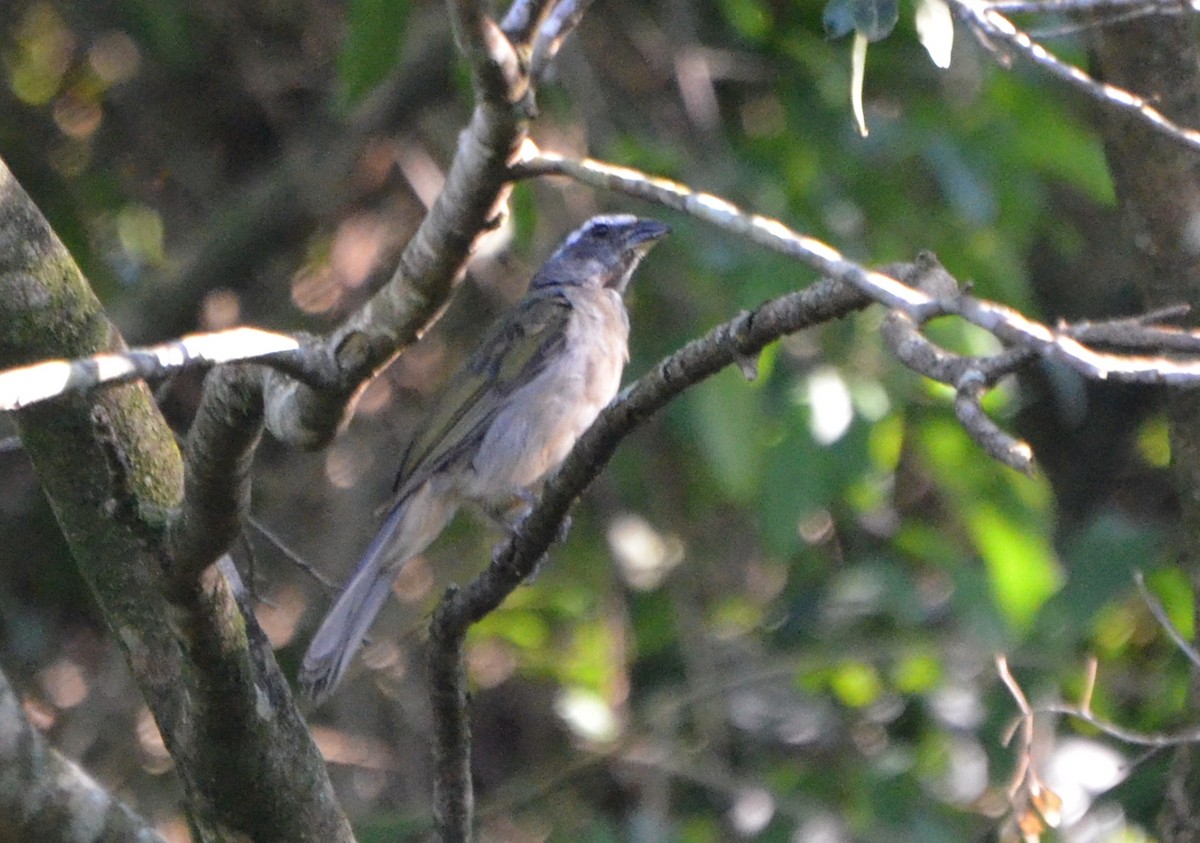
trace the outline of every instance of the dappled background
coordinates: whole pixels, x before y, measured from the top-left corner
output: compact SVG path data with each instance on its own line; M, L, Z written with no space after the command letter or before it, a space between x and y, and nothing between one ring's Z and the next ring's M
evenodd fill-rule
M1161 550L1175 509L1164 475L1168 442L1153 390L1087 384L1064 370L1042 365L989 396L988 410L1032 442L1043 471L1031 480L990 462L957 426L949 392L903 370L879 344L879 309L772 345L752 382L733 369L694 390L630 438L576 510L571 535L537 576L469 638L479 809L487 840L718 841L989 840L1003 827L1014 754L1000 745L1015 709L992 660L1002 650L1034 703L1079 694L1088 653L1101 658L1094 709L1135 730L1185 726L1186 664L1139 598L1131 575L1140 568L1177 623L1190 633L1190 591ZM0 6L0 152L68 245L131 344L245 323L281 330L326 331L381 284L438 188L471 104L468 80L456 61L442 3L395 0L107 0L85 3L9 0ZM1048 320L1134 312L1133 276L1100 147L1079 97L1030 72L1006 71L960 33L950 70L935 69L915 35L908 5L894 35L869 49L865 139L851 116L849 45L824 37L821 3L762 0L598 2L555 66L531 134L546 151L597 157L679 179L826 240L859 261L884 264L929 249L978 292ZM506 225L485 239L446 317L362 393L350 428L324 453L296 454L269 443L258 453L252 528L238 558L261 601L258 615L290 676L333 591L342 580L373 533L408 432L486 322L521 295L525 281L563 235L596 211L619 209L663 218L676 232L647 260L632 289L632 379L690 338L764 300L813 282L811 271L673 213L551 179L516 187ZM188 839L169 758L68 555L27 461L17 447L0 454L0 655L38 728L178 841ZM486 564L497 533L465 516L405 572L352 681L309 719L363 841L427 830L431 787L423 637L429 610L443 589ZM1037 747L1073 820L1072 840L1105 840L1106 830L1147 825L1159 801L1167 762L1062 726L1059 743ZM198 396L197 374L154 385L169 419L184 431ZM932 333L962 352L993 348L983 334L949 323ZM1052 42L1066 57L1085 60L1071 35Z

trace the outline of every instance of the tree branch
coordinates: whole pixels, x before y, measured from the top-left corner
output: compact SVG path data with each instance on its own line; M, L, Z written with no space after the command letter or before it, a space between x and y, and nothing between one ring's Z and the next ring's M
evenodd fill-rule
M264 368L240 365L223 367L210 372L206 379L199 407L186 436L184 452L185 478L183 501L169 524L166 546L170 561L170 578L175 588L187 591L206 568L229 548L241 532L250 508L252 462L263 428L262 403Z
M1164 136L1193 150L1200 150L1200 131L1180 125L1161 111L1148 99L1123 88L1096 80L1083 70L1060 59L1015 25L997 9L996 5L985 0L949 0L959 16L986 46L993 40L1005 44L1051 74L1098 101L1105 107L1127 114L1151 127ZM1184 12L1184 3L1176 3L1173 10L1194 16L1194 11ZM1155 7L1155 14L1164 14L1167 6Z
M472 118L461 136L443 190L403 251L390 281L325 339L322 370L336 373L336 384L317 390L278 373L268 375L265 408L267 428L282 441L307 450L325 446L342 426L349 401L362 384L421 336L442 313L478 236L497 227L506 213L508 165L527 134L528 120L526 101L533 88L516 59L515 49L497 25L472 1L450 0L449 7L457 41L471 65L477 98Z
M987 331L1007 345L1020 346L1064 364L1090 379L1178 386L1200 385L1200 359L1179 359L1163 356L1103 353L1090 348L1074 337L1070 325L1050 328L1005 305L960 293L956 280L932 294L907 285L896 278L848 260L832 246L794 231L778 220L746 212L726 200L673 181L591 159L574 160L538 150L528 143L512 171L515 179L547 175L563 175L590 186L617 191L675 209L795 259L828 277L853 285L876 302L903 313L920 324L938 316L955 315ZM1128 331L1132 344L1146 349L1153 331L1161 331L1161 349L1177 347L1181 335L1177 328L1152 328L1140 323L1137 331ZM1107 326L1106 344L1111 344L1120 322Z
M280 675L267 639L213 567L187 589L168 576L171 562L165 546L169 521L183 494L183 466L173 435L143 383L129 383L68 395L14 413L26 449L79 567L117 641L124 648L132 672L175 762L199 840L352 841L351 829L336 802L321 759ZM60 241L4 165L0 161L0 286L7 292L0 300L0 366L12 367L44 359L124 352L123 343Z
M116 798L74 763L47 745L41 734L32 727L23 712L21 702L4 673L0 670L0 768L5 772L0 778L0 838L8 840L52 840L61 843L164 843L159 834L127 805Z
M84 393L102 385L161 378L186 368L252 359L298 349L300 344L293 337L241 326L225 331L184 336L172 342L115 353L97 354L73 361L51 360L0 372L0 411L11 411L69 393Z
M579 24L593 0L557 0L535 31L529 64L531 77L539 81L567 38Z
M430 629L430 655L436 767L435 800L443 841L459 841L470 827L471 795L466 688L462 662L463 641L469 627L494 609L531 573L558 536L573 503L605 466L623 438L686 390L727 366L757 355L765 346L783 336L848 314L869 304L869 299L848 284L825 279L802 291L782 296L719 326L667 358L615 400L580 439L558 472L548 482L539 502L512 537L497 552L491 564L465 587L448 591L434 613Z
M1016 14L1056 14L1095 11L1128 11L1133 12L1150 11L1163 14L1183 14L1186 10L1185 6L1175 0L987 0L986 4L988 8L1005 15Z

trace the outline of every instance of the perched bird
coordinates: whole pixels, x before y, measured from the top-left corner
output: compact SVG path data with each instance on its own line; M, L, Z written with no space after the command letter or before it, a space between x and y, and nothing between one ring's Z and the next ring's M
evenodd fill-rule
M320 701L338 685L384 602L401 567L435 540L463 502L470 502L511 528L527 515L543 479L562 462L577 440L616 394L628 355L629 321L621 296L641 259L670 229L663 223L627 215L595 216L568 237L534 276L527 295L491 328L434 405L402 457L391 510L348 583L309 644L300 672L300 682L309 696Z

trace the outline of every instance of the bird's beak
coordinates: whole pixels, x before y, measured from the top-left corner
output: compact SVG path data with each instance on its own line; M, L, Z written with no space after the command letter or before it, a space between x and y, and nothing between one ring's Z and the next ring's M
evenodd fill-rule
M626 246L645 254L650 248L671 231L669 226L659 221L647 219L639 219L630 229L626 237Z

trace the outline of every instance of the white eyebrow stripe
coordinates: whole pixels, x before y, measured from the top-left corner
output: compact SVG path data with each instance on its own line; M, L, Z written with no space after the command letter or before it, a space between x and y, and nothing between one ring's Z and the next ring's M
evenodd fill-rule
M593 217L570 235L560 247L559 251L572 245L598 225L626 225L635 223L638 219L632 214L607 214Z

